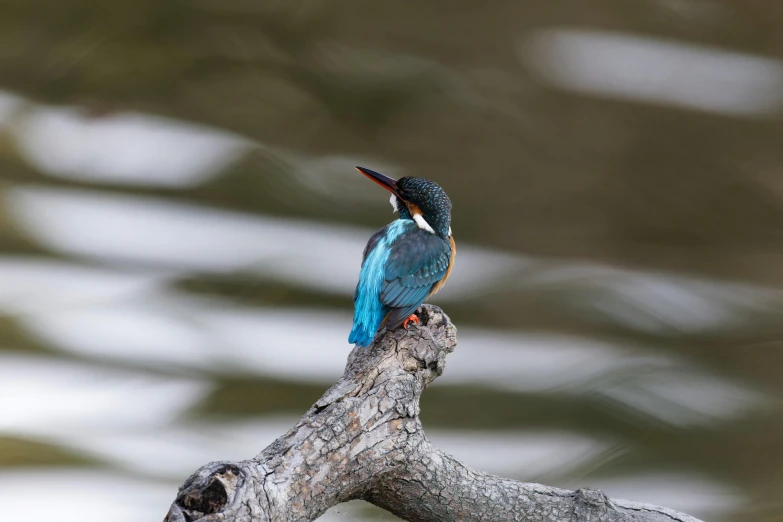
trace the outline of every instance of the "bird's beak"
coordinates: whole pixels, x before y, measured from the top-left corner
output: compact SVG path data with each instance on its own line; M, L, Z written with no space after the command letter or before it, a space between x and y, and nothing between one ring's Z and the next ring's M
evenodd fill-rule
M373 181L389 191L396 196L399 197L397 189L397 183L395 179L389 177L364 167L356 166L355 168L360 172Z

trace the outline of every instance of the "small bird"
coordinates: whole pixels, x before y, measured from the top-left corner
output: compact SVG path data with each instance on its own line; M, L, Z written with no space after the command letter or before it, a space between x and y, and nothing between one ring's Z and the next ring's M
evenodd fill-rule
M430 297L442 288L451 272L456 252L451 227L451 201L442 188L435 182L422 178L404 177L397 180L366 168L356 166L358 171L391 192L390 203L400 217L372 235L365 248L358 282L354 295L354 320L348 341L364 348L372 343L379 328L384 324L389 331L402 325L406 329L409 322L420 323L414 312Z

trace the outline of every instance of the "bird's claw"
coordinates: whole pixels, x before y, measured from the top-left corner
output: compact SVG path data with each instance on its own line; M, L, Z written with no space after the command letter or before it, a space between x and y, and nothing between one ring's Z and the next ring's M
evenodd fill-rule
M411 314L408 318L404 320L402 325L404 329L408 330L407 329L410 322L413 322L418 325L420 324L420 321L416 314Z

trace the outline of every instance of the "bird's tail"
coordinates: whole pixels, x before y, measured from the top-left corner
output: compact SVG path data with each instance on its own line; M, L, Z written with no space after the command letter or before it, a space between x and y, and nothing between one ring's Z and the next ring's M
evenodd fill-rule
M353 326L348 339L349 343L358 345L360 347L365 347L371 344L375 336L376 331L371 331L365 324L356 322Z

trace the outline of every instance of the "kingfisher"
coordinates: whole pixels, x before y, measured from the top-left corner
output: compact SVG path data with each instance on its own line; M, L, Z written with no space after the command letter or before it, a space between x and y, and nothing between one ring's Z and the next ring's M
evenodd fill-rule
M403 177L397 180L366 168L357 166L358 171L390 192L393 211L399 214L398 218L372 235L364 250L358 283L354 295L354 320L348 341L363 348L371 344L382 325L389 331L400 326L407 328L409 322L420 323L415 313L424 302L443 287L451 272L454 262L456 250L451 228L451 201L445 192L437 183L423 178Z

